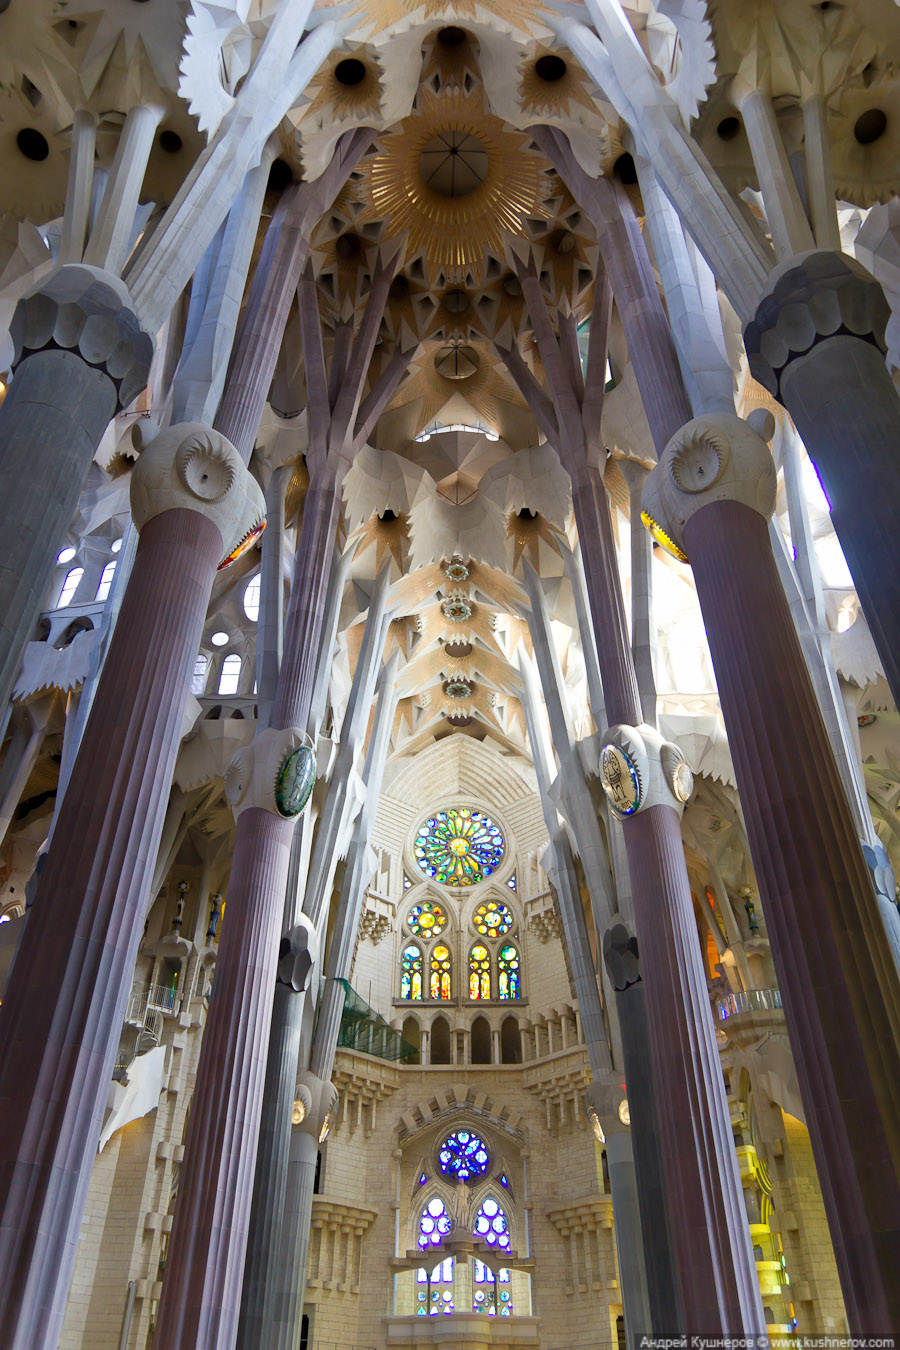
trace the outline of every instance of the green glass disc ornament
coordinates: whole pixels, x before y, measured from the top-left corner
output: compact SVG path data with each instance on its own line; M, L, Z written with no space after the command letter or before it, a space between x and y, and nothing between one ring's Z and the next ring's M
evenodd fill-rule
M315 762L312 750L306 746L299 746L289 754L282 765L277 778L275 792L276 807L281 815L286 818L296 817L302 812L310 797L316 780Z

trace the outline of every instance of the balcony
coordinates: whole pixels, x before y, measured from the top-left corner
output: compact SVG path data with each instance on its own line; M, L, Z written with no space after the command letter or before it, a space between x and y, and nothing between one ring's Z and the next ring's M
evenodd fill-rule
M782 1008L782 999L780 989L756 989L723 995L716 999L714 1006L716 1021L723 1022L743 1014L759 1012L780 1012Z

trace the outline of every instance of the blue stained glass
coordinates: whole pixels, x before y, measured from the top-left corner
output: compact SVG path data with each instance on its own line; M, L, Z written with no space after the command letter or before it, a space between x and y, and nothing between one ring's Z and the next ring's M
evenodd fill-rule
M439 1160L442 1172L448 1176L456 1177L464 1181L484 1175L490 1163L490 1155L482 1139L471 1131L461 1130L450 1135L445 1139L440 1151Z

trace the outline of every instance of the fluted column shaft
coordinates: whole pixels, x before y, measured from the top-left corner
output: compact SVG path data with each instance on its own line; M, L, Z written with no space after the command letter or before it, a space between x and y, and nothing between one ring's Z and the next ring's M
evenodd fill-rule
M97 1141L143 924L146 894L160 839L192 672L216 565L223 553L221 531L201 514L179 508L153 518L142 530L133 570L70 783L0 1015L0 1250L6 1275L0 1294L0 1342L9 1350L56 1350Z
M219 945L215 980L197 1078L156 1334L167 1350L231 1350L236 1341L266 1069L278 951L294 823L256 806L241 811L237 823L226 916ZM285 649L272 720L274 727L305 726L320 635L338 500L333 480L325 475L325 483L313 479L304 505L286 626Z
M766 522L758 512L736 502L716 502L697 512L684 528L712 655L754 862L849 1319L853 1334L875 1334L900 1325L900 1069L898 985L875 897L769 545Z
M673 806L651 805L622 821L646 991L654 1094L660 1115L663 1168L670 1228L685 1327L707 1333L761 1330L762 1313L726 1098L699 949L678 816ZM629 644L605 488L595 470L568 466L573 482L573 507L579 533L609 722L638 725L643 719Z
M679 819L674 808L657 804L639 812L623 824L645 984L649 1039L671 1233L685 1328L714 1328L716 1332L759 1331L759 1293L728 1108L684 858Z

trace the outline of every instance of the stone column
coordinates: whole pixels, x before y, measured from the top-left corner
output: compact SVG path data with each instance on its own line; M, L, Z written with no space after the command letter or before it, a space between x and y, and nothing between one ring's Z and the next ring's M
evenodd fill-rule
M174 1350L229 1350L236 1338L272 1006L272 995L279 955L278 943L292 834L297 816L293 804L276 795L276 786L302 749L299 731L269 729L236 754L226 770L226 796L239 820L229 886L231 901L219 944L214 990L196 1082L156 1333L159 1343Z
M93 455L110 419L136 397L146 383L153 349L152 338L142 331L122 282L96 268L73 264L57 270L19 301L10 329L15 347L14 377L0 411L0 500L15 504L15 521L0 541L0 708L8 703L24 646L36 623L55 564L55 553L75 511Z
M795 256L775 271L744 336L751 374L787 408L816 467L831 508L831 517L896 702L900 703L900 570L896 565L896 524L900 507L900 399L884 362L884 330L890 311L880 286L852 257L829 252L811 252Z
M900 1289L896 1277L900 1240L900 984L852 816L770 548L767 521L775 502L775 469L765 443L740 419L719 417L693 420L673 439L645 488L644 509L691 559L714 665L748 834L852 1333L857 1336L900 1325Z
M597 470L573 461L569 469L608 716L619 724L605 733L600 777L622 829L633 894L634 914L645 967L650 1057L660 1128L663 1168L672 1241L685 1328L705 1327L708 1334L761 1331L763 1318L730 1122L697 935L680 831L681 798L677 797L672 777L685 762L677 747L666 744L652 727L640 724L640 702L629 646L606 492Z
M333 472L325 468L314 473L304 505L285 635L285 652L269 730L264 730L231 761L226 786L238 820L229 888L230 904L219 945L215 995L207 1022L169 1252L168 1273L160 1305L157 1336L170 1350L231 1350L236 1339L265 1074L266 1048L272 1017L272 998L295 818L283 818L276 809L273 788L280 767L302 736L307 717L330 564L339 495Z
M134 566L87 726L0 1016L0 1250L7 1276L0 1294L0 1342L10 1350L56 1350L95 1151L145 914L147 891L159 845L195 657L217 564L261 518L262 496L227 442L204 427L172 427L144 451L132 479L132 510L141 535Z
M266 1345L267 1330L277 1310L274 1306L275 1286L270 1265L273 1252L278 1250L283 1219L283 1203L293 1116L288 1108L279 1113L264 1109L261 1117L258 1156L254 1176L247 1256L243 1274L243 1290L237 1343L256 1348ZM292 1099L297 1079L305 998L318 969L318 940L314 925L302 914L292 929L281 940L266 1068L264 1102L285 1105L282 1082L290 1082ZM295 1099L293 1115L299 1113Z
M620 914L615 916L603 936L603 957L617 1006L630 1120L636 1128L630 1134L636 1199L639 1210L651 1328L658 1332L683 1325L669 1228L661 1153L660 1130L648 1053L649 1031L637 939ZM627 1274L626 1263L620 1251L620 1268L624 1285ZM610 1158L611 1186L613 1174Z

